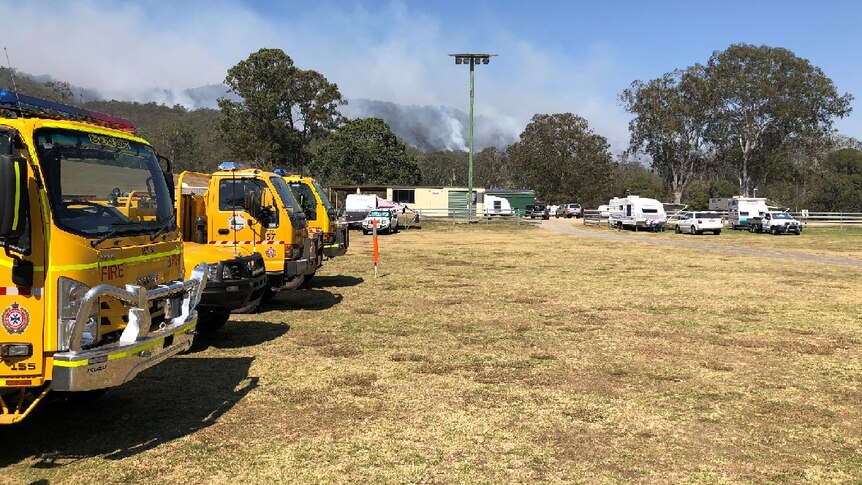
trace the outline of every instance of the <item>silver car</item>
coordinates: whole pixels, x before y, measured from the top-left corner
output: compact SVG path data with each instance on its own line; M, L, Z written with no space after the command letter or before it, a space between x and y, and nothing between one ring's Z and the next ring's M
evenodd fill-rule
M582 213L582 207L578 204L570 203L568 204L564 204L560 206L563 210L563 216L567 218L571 218L573 217L577 218L581 217Z

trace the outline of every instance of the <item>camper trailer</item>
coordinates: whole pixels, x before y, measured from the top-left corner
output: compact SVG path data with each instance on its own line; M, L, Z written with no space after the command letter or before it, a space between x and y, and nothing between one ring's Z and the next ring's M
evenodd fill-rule
M513 213L509 200L505 198L489 195L485 195L484 200L484 216L511 216Z
M360 228L363 221L371 210L378 208L378 196L373 194L348 194L345 199L343 208L345 221L349 227Z
M662 203L658 200L636 196L630 196L622 198L614 198L609 201L609 228L623 228L644 229L654 231L664 231L667 223L667 217Z
M757 198L733 197L727 201L728 219L731 229L748 229L749 218L758 218L769 211L766 198Z

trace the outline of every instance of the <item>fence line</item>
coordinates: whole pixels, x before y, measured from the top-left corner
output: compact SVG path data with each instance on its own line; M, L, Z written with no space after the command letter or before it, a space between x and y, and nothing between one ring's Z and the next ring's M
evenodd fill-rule
M862 213L846 212L827 212L797 211L799 212L787 212L798 220L806 224L825 225L835 224L838 225L847 225L862 224ZM584 224L598 224L606 222L607 218L602 218L599 210L584 210ZM669 223L674 223L686 212L715 212L720 213L722 217L727 218L729 212L725 211L694 211L687 210L683 211L673 211L667 213L667 219Z
M516 209L510 214L476 213L470 218L470 212L465 208L429 208L415 209L414 207L413 211L419 214L421 220L447 221L451 222L468 221L474 221L486 223L490 223L494 222L501 223L524 224L537 224L541 222L541 219L535 220L525 216L522 211Z
M524 216L522 211L515 209L512 214L485 214L477 213L469 218L469 211L465 208L426 208L422 209L412 209L420 214L420 219L460 221L472 220L490 222L512 222L517 224L526 223L540 223L541 219L534 220ZM789 212L793 217L804 223L820 224L827 225L833 224L840 225L847 225L862 224L862 212L819 212L802 210L797 212ZM594 209L584 209L583 214L583 225L606 223L607 218L601 216L601 211ZM667 212L668 223L674 223L686 212L701 212L688 210ZM702 211L706 212L717 212L726 218L728 211Z

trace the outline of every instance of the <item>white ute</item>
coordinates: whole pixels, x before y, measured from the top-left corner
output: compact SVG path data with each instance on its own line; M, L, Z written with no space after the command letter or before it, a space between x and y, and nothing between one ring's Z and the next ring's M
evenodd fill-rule
M800 235L802 230L802 224L791 216L789 213L781 211L767 211L759 217L749 218L748 223L749 231L759 233L768 232L774 235L791 233L796 235Z
M377 227L378 231L387 234L398 233L398 216L395 210L388 209L372 209L361 223L363 234L367 235L373 231L373 221L377 221Z

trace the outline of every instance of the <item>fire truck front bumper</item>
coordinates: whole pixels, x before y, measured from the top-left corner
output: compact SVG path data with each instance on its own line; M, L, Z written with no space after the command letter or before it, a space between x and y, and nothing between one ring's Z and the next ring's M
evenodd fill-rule
M306 238L301 259L295 260L289 260L285 262L285 277L290 278L296 276L313 274L323 265L322 238L321 234L313 237Z
M349 244L349 231L347 225L338 225L335 230L334 235L334 241L326 242L324 244L324 255L328 258L332 258L346 254Z
M68 350L55 353L53 357L52 389L60 391L83 391L114 387L129 381L139 373L191 347L197 322L197 313L194 309L198 303L207 280L207 265L201 264L193 271L191 279L158 286L150 290L137 286L130 285L123 289L106 285L100 285L89 290L83 298L76 321L64 337ZM86 349L80 349L86 318L94 305L98 305L101 297L117 298L129 306L129 322L118 341ZM160 302L165 314L162 322L154 323L150 314L151 308L158 307Z

